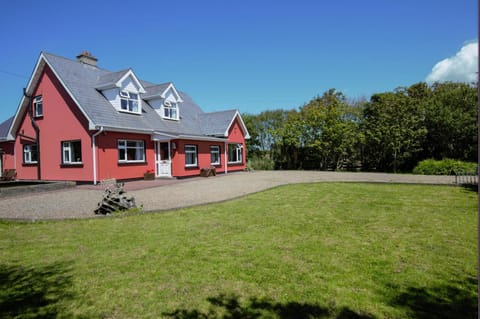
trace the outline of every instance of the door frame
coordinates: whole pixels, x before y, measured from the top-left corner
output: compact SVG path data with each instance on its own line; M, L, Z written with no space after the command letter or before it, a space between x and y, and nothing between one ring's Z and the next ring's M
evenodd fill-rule
M157 140L156 140L154 144L155 148L155 176L158 177L172 177L171 152L171 145L170 140L165 141ZM161 154L162 149L162 145L160 144L167 144L167 154L168 154L167 158L162 158ZM160 165L164 164L162 165L168 165L168 174L161 174L161 172Z

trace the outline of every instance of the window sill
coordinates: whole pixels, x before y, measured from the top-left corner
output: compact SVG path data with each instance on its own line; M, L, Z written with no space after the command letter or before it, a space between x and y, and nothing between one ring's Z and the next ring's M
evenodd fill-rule
M162 117L164 120L176 121L180 121L179 120L178 118L174 118Z
M22 163L22 166L26 167L33 166L37 166L38 164L38 162L33 162L29 163Z
M185 165L185 169L197 169L200 167L197 165Z
M82 168L84 167L83 163L63 163L59 166L62 168Z
M36 115L38 116L34 116L35 121L36 120L39 120L43 119L43 115Z
M228 165L243 165L243 162L228 162Z
M221 163L210 163L211 166L220 167L221 165Z
M117 165L122 166L129 166L141 165L145 165L149 164L145 161L122 161L117 163L119 164Z

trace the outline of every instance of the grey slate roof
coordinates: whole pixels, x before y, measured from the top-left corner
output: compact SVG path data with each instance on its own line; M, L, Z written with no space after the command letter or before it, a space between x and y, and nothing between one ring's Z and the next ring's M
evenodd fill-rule
M150 83L141 81L143 86L144 86L146 92L142 96L143 99L147 100L151 97L153 97L161 94L170 86L171 82L155 85L150 84Z
M9 139L8 138L9 130L14 117L13 116L11 117L2 123L0 125L0 141Z
M101 76L98 79L96 87L101 87L106 86L110 84L114 84L122 78L129 70L128 68L127 70L123 70L121 71L108 73Z
M215 136L224 136L237 111L235 110L228 110L224 111L209 113L205 113L198 116L198 119L201 124L203 128L204 135Z
M42 53L47 62L52 68L92 124L98 128L102 127L121 130L134 130L169 134L177 136L185 135L194 136L223 136L237 111L229 111L206 113L184 92L178 91L184 102L179 103L180 121L162 119L146 100L142 100L142 115L132 114L117 111L96 87L115 83L131 69L115 72L111 72L97 67L47 53ZM156 84L139 80L147 93L140 95L144 98L162 93L171 83Z

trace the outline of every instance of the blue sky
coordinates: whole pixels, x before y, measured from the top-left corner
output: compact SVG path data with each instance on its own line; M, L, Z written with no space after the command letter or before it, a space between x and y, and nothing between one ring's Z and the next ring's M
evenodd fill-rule
M285 1L280 0L204 1L185 0L169 1L81 1L38 1L16 0L3 3L0 13L0 36L3 44L0 54L0 122L14 114L40 52L45 51L74 59L83 50L89 51L98 58L100 67L114 71L131 67L139 78L157 83L173 81L178 89L186 92L206 111L212 111L236 108L242 112L257 113L267 109L289 109L298 107L331 88L341 91L349 98L369 97L372 93L388 91L432 78L440 80L453 73L461 77L467 68L462 63L462 47L477 43L477 0L339 0L335 1L307 0ZM478 50L470 49L463 57L471 60L471 54L478 61ZM431 74L434 67L442 61L437 67L437 75Z

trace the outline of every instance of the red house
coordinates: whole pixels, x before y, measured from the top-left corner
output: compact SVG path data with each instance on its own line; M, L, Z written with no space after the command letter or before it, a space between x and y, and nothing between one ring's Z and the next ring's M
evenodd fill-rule
M64 180L96 183L101 180L113 178L120 180L142 178L147 171L154 172L156 177L182 177L199 175L201 168L215 166L217 173L243 170L246 164L245 141L250 136L238 110L206 113L186 94L178 90L173 83L156 84L140 80L131 68L113 73L97 66L97 59L87 52L82 53L73 60L42 52L39 57L22 99L15 115L0 125L0 169L16 169L18 179L31 180Z

